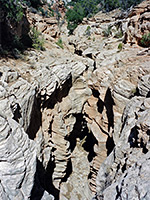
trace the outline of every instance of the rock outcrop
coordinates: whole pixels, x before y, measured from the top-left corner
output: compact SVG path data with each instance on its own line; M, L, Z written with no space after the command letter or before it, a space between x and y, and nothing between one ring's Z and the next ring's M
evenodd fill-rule
M45 52L33 50L26 51L22 60L0 59L0 85L1 135L2 133L0 171L1 177L0 194L2 199L38 199L47 200L51 199L70 200L89 200L97 193L96 199L128 198L125 194L137 196L141 199L149 195L147 190L149 183L146 178L148 171L146 167L149 154L149 101L150 91L149 78L150 70L149 65L150 61L149 50L139 46L135 43L130 47L131 41L126 37L129 32L128 27L131 19L130 15L121 20L120 11L113 11L109 15L100 12L88 21L84 19L83 23L77 27L73 36L65 36L66 30L65 24L61 33L64 49L60 48L56 43L55 38L60 34L55 17L50 19L29 13L29 21L39 28L46 39ZM148 11L148 2L140 5L144 7L143 14ZM131 185L136 187L130 193ZM91 32L86 34L88 25ZM110 34L105 34L110 26ZM135 8L137 14L140 6ZM144 186L140 187L142 180ZM10 166L11 171L7 173ZM8 180L12 181L7 185ZM10 183L14 187L9 187Z
M129 14L130 19L129 20L127 27L126 40L132 44L137 43L141 45L142 45L141 42L142 37L144 34L148 34L150 31L150 1L148 0L146 1L144 1L140 4L134 8L133 8Z
M149 199L149 190L148 190L150 182L148 177L149 171L149 142L150 122L149 124L150 116L150 98L148 97L146 98L147 95L143 95L143 97L134 97L126 107L123 114L122 119L122 123L120 132L120 136L113 151L101 166L101 167L98 173L97 182L97 199L131 199L133 198L138 199ZM149 80L144 89L143 85L143 92L146 87L146 89L150 91L150 86L148 89ZM138 87L140 88L142 83L140 82ZM142 79L145 79L148 75L147 75Z

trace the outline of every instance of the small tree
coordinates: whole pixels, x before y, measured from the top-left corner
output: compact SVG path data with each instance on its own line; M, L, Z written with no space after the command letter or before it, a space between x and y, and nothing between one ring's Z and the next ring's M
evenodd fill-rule
M85 15L84 10L80 3L76 3L76 5L72 8L74 9L68 9L67 14L66 12L66 17L68 22L68 26L67 27L69 31L69 34L72 34L74 30L78 25L80 23L81 23Z

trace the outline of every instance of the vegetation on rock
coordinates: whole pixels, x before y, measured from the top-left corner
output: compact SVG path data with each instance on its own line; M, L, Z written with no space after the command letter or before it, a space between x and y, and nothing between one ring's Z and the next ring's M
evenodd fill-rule
M45 50L44 45L45 40L44 39L41 33L34 27L32 27L30 32L30 36L32 40L32 47L38 50Z
M80 23L81 23L84 17L90 17L94 14L101 10L108 12L114 9L119 8L125 10L132 6L134 6L142 1L143 0L104 0L106 1L100 0L74 0L67 5L69 5L68 10L66 14L66 16L68 23L68 29L70 34L72 34L74 30L78 25Z
M62 39L60 37L56 43L59 47L63 49L64 48Z
M142 37L141 41L140 42L141 46L145 47L149 47L150 45L150 33L146 34L145 33Z
M8 20L10 19L14 21L18 21L17 22L21 20L23 16L23 9L20 1L19 0L13 1L15 0L0 0L1 10L1 12L3 12L3 20ZM0 14L2 15L2 13Z

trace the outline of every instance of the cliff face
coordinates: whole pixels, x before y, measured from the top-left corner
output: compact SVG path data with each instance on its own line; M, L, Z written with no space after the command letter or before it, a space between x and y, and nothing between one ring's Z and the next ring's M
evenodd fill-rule
M56 20L45 18L29 13L28 20L41 30L46 40L46 52L31 50L25 51L24 58L19 60L7 59L0 59L0 108L1 112L0 121L1 140L0 145L1 150L0 161L1 188L0 193L2 199L58 199L62 200L71 199L75 200L92 199L93 195L95 199L131 199L132 196L139 199L149 198L148 188L149 184L148 178L149 140L149 115L150 103L149 99L150 87L149 82L150 66L150 49L138 46L139 40L130 30L132 25L137 23L135 30L140 31L141 35L149 30L149 19L141 17L149 15L150 1L145 1L134 9L129 15L122 19L120 11L114 11L108 14L99 13L88 21L84 20L82 24L77 27L73 36L67 37L65 24L60 31L64 49L57 46L54 37L60 34ZM135 23L131 23L134 15L137 19ZM110 33L105 36L110 26ZM142 26L146 27L142 33ZM90 27L89 31L87 34L87 27Z

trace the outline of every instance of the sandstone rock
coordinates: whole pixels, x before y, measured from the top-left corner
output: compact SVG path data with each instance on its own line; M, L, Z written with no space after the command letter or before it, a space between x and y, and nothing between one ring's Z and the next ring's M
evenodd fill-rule
M22 127L22 135L23 142L25 137L28 144L32 143L36 149L37 169L35 166L36 162L34 160L32 168L27 172L31 174L31 179L27 177L23 170L21 172L20 178L14 180L27 181L28 187L26 193L20 193L24 190L25 185L18 189L20 182L14 183L14 194L18 193L17 199L26 199L22 195L27 195L30 199L30 194L33 199L54 199L50 194L54 194L55 199L69 199L76 200L91 199L97 189L97 198L107 199L116 198L120 193L122 188L121 197L130 192L131 184L136 185L134 181L137 175L138 189L142 195L146 195L146 191L149 183L140 188L139 180L144 175L138 176L141 173L135 162L144 170L146 157L142 159L149 150L149 113L150 105L149 98L145 98L149 93L149 78L147 74L150 73L148 53L149 49L143 50L143 48L135 45L123 44L123 37L117 38L118 31L127 35L127 42L131 43L136 42L137 38L141 38L141 31L147 31L149 26L148 19L148 8L146 4L142 7L136 8L136 13L123 20L116 15L116 11L113 11L110 16L106 13L99 13L88 21L85 19L83 23L75 30L74 35L68 38L65 31L66 25L62 28L61 37L64 45L64 49L56 48L55 39L60 33L54 17L49 19L41 17L37 14L29 14L31 23L37 26L47 40L46 47L46 51L27 50L25 53L25 60L16 60L0 61L0 110L5 113L8 118L8 122L13 121L18 130ZM3 184L0 184L1 189L0 194L2 199L9 199L10 192L5 192L3 188ZM103 38L103 30L111 25L112 31L110 36ZM16 154L21 152L20 146L24 149L18 141L16 135L14 144L19 150ZM16 165L21 165L19 170L23 169L23 165L18 157L14 157ZM84 35L88 26L91 26L89 39ZM7 139L10 131L6 131L6 146L11 146ZM25 159L35 159L31 151ZM136 188L129 193L136 197ZM120 43L124 46L121 50L117 49ZM122 185L123 181L126 183L126 187ZM144 165L139 164L141 159ZM149 173L146 167L145 174ZM136 89L138 84L139 94ZM133 177L133 182L128 179ZM142 97L138 97L134 95L142 95ZM137 25L141 23L140 29ZM4 186L8 189L6 182ZM10 173L10 177L15 175ZM142 81L138 83L138 79ZM29 135L30 139L26 136Z
M140 41L143 35L149 33L149 20L150 12L149 8L150 2L149 0L146 1L143 1L142 3L138 5L130 12L129 17L131 17L128 23L128 28L126 32L126 42L135 43L142 45Z
M30 197L34 181L34 176L36 168L36 156L35 143L32 141L30 141L27 135L21 127L15 121L11 119L7 119L1 115L0 117L1 131L1 137L0 141L1 145L1 156L0 154L1 159L0 168L1 184L1 188L3 188L1 191L1 197L5 199L26 199Z
M138 88L139 90L140 95L147 97L149 97L150 95L150 75L149 74L144 76L143 76L139 82Z
M146 195L150 196L147 191L149 183L148 181L142 185L140 184L142 181L145 182L149 169L145 159L149 156L149 128L150 126L149 121L150 117L149 112L149 107L150 99L142 97L134 97L124 110L124 114L122 118L122 126L120 130L120 136L115 143L116 143L116 147L110 155L101 166L101 167L98 173L97 182L97 195L96 199L109 199L107 198L116 199L117 196L120 199L124 199L137 198L142 199L144 195L147 199ZM139 168L145 170L145 174L143 178L139 169ZM139 196L137 197L138 192L139 190Z

